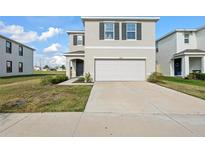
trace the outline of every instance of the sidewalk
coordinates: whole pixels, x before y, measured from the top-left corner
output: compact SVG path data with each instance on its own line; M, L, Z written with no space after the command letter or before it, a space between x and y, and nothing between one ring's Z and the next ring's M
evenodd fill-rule
M73 83L74 82L78 80L80 78L76 77L78 78L73 78L63 82L57 85L72 85Z
M59 84L57 85L93 85L93 83L73 83L79 79L79 77L75 78L73 78Z
M145 137L146 136L152 137L157 136L157 137L170 136L174 137L181 136L205 136L205 123L204 121L205 115L177 115L177 119L181 122L179 123L174 120L169 118L163 114L138 114L116 113L100 113L66 112L56 112L52 113L22 113L0 114L0 136L4 137L8 136L13 137L67 137L81 136L94 137L98 136L100 137L104 136L108 137L115 136L117 137L124 136L128 137L141 136ZM182 126L185 125L186 127Z

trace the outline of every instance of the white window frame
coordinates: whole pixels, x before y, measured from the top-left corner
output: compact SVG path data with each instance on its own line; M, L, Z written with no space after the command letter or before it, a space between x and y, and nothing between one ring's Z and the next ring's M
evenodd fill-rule
M115 23L113 22L104 22L104 40L115 40ZM106 38L105 39L106 33L107 32L112 32L110 31L106 31L106 24L111 24L109 23L113 24L113 32L112 30L113 34L113 38L112 39Z
M83 46L83 35L77 35L77 46ZM80 44L79 41L78 37L82 37L82 42Z
M7 40L6 40L6 53L12 54L12 42ZM8 52L7 53L7 48L11 50ZM8 45L9 43L9 46L7 46Z
M6 72L8 73L12 73L13 69L13 68L12 64L13 66L12 61L7 60L6 63ZM8 64L10 64L10 70L8 72L8 67L9 69Z
M137 38L137 24L135 23L133 23L129 22L131 23L126 23L126 40L136 40ZM128 36L128 32L134 32L134 31L128 31L128 27L127 29L128 25L127 27L128 24L135 24L135 34L135 38L133 39L129 39Z
M23 46L21 45L19 45L19 56L23 56Z
M20 74L21 73L23 72L23 62L19 62L18 69ZM21 66L22 71L20 71L20 64Z
M184 35L184 43L187 44L191 43L190 42L190 34L186 33ZM186 40L188 40L188 43L186 43L185 39ZM188 35L188 37L185 36Z

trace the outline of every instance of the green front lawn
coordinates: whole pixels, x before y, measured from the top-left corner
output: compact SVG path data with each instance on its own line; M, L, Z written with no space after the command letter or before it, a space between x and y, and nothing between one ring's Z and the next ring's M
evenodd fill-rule
M43 75L48 74L52 74L50 75L55 74L66 74L66 71L33 71L33 74L45 74Z
M84 111L85 106L87 102L92 86L68 86L48 85L44 85L40 84L41 79L45 74L39 75L26 76L18 77L14 77L0 78L0 112L57 112L62 112L71 111L80 112Z
M32 75L15 76L7 77L0 77L0 85L5 84L17 83L21 81L25 81L35 79L39 79L43 77L43 76L54 75L62 75L60 74L64 75L65 73L65 71L34 71Z
M173 89L177 91L179 91L202 99L205 99L205 81L199 80L191 80L175 77L160 77L160 82L157 82L157 84L165 87Z

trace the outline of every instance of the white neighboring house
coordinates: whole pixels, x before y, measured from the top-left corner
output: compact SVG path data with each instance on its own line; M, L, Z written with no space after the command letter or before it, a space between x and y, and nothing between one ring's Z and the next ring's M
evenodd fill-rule
M81 17L84 25L84 31L68 31L70 45L69 46L70 52L65 54L66 58L66 75L70 78L83 75L86 73L90 73L93 81L141 81L145 80L153 72L155 72L156 55L155 38L155 27L156 23L160 17L96 17L98 16L93 17Z
M27 75L32 74L33 68L33 51L36 50L32 48L16 41L1 35L0 36L0 77L9 76L23 75Z
M34 66L34 70L39 71L41 70L41 67L39 66Z
M157 59L158 71L162 73L163 75L168 76L178 76L185 77L190 74L188 73L198 72L205 73L205 26L197 29L176 29L176 30L172 32L167 34L156 41L157 51Z
M63 69L59 67L58 69L57 67L57 71L65 71L65 69Z

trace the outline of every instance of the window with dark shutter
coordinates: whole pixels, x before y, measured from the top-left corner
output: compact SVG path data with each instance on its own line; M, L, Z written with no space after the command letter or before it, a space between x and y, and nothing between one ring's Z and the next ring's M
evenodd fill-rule
M100 40L104 40L104 23L99 23L99 38Z
M115 33L114 35L115 31L115 24L112 22L108 22L104 23L104 40L114 40L115 38Z
M184 34L184 43L188 44L189 42L189 34Z
M73 38L73 45L77 45L77 35L74 35Z
M115 40L119 40L119 23L115 23Z
M136 40L136 32L137 34L136 27L136 23L127 23L126 26L126 39L129 40Z
M126 40L126 23L122 23L122 40Z
M83 36L81 35L77 35L77 44L78 46L82 46L83 44Z
M137 40L142 40L142 24L141 23L137 23Z

